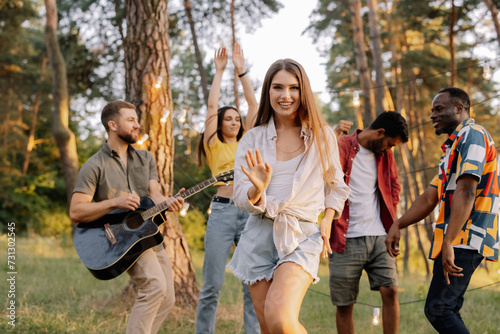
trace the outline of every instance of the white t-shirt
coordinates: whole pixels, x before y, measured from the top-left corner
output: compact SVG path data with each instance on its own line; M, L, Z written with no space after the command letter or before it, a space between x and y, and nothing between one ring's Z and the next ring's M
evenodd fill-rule
M297 170L298 165L302 158L304 154L304 152L296 157L291 159L287 161L276 161L276 166L272 173L272 177L270 182L266 190L267 197L278 199L283 199L288 197L292 191L293 183L292 181L295 173Z
M380 217L380 203L377 188L377 170L375 154L369 150L359 145L360 150L354 158L350 177L349 187L351 191L349 198L349 224L346 237L351 238L365 236L370 236L387 235Z

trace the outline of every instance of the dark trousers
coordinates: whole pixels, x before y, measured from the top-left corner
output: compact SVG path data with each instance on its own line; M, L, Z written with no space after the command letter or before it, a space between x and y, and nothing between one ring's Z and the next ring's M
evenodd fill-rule
M483 256L479 254L476 250L454 248L455 254L455 265L462 268L463 277L449 276L450 282L448 286L444 277L442 261L442 255L435 259L433 273L433 277L429 289L425 305L425 315L434 328L440 333L447 333L454 334L469 333L461 317L460 312L464 299L464 294L468 287L471 278L475 270L483 260Z

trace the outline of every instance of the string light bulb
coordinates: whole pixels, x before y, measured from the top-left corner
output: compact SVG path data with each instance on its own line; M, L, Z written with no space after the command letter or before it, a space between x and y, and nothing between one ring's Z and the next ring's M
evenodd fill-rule
M377 326L380 324L380 308L376 307L375 307L373 311L372 325Z
M211 205L210 205L207 211L207 212L210 216L211 212ZM499 272L500 274L500 269Z
M160 89L162 84L163 78L160 74L157 78L157 81L155 85L155 88L159 89L159 87Z
M492 76L492 73L490 67L488 63L485 63L483 66L483 78L486 80L490 80Z
M139 145L141 145L149 139L149 135L148 134L144 134L138 142Z
M179 122L182 123L184 123L186 120L187 108L184 108L182 112L182 114L180 118L179 117Z
M170 113L171 112L167 109L166 108L163 114L161 119L159 120L163 123L166 123L169 115Z
M188 209L190 205L189 203L185 202L182 209L180 211L180 216L182 217L186 216Z
M353 104L355 107L359 107L361 103L360 100L359 96L359 92L358 91L354 91L353 94Z

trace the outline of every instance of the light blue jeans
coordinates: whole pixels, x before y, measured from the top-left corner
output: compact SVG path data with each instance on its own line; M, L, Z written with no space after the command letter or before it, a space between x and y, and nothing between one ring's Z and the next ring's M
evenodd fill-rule
M247 211L240 210L232 203L221 203L213 201L211 207L211 213L208 220L204 243L205 249L205 254L203 268L203 272L204 282L199 297L196 315L196 328L195 333L214 333L215 329L215 323L218 300L224 278L225 270L231 247L233 242L237 245L249 215ZM256 333L260 333L260 327L249 291L248 285L243 284L244 298L244 329L246 334Z

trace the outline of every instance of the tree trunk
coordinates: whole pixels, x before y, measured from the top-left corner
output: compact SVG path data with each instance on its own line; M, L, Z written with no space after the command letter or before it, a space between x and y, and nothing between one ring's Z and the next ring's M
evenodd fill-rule
M48 58L50 62L52 71L53 87L53 118L52 131L54 136L60 153L62 169L66 185L66 189L68 204L70 201L78 171L78 160L75 136L69 128L69 98L67 84L66 65L59 46L57 36L57 30L58 16L56 4L56 0L45 0L46 12L45 40L47 46Z
M195 28L195 23L192 16L192 9L191 4L189 0L184 0L184 6L186 15L192 36L196 60L201 79L202 92L204 97L205 104L209 103L208 102L208 97L209 93L207 76L203 65L203 61L200 49L198 43L197 36Z
M392 37L392 19L391 14L389 9L386 13L385 17L387 21L387 33L388 43L392 56L392 79L396 86L395 88L396 92L396 104L394 110L402 114L402 116L406 118L406 109L404 106L404 92L403 87L400 83L401 65L400 63L401 55L397 52L395 44ZM385 8L389 8L388 6L387 0L384 0ZM388 86L387 89L389 91Z
M35 132L36 128L37 118L39 107L39 103L41 92L41 88L39 87L34 100L32 116L30 129L25 156L25 159L23 164L22 175L26 176L28 170L30 159L31 152L34 146L35 138ZM39 84L41 85L43 81L46 66L47 58L43 58L41 67ZM25 179L23 177L21 180L23 187Z
M167 196L173 195L173 175L174 143L172 117L172 111L166 122L161 122L164 112L173 110L169 64L171 56L168 31L168 0L126 0L126 11L127 31L125 53L126 83L126 98L136 106L138 115L143 132L148 134L150 140L145 142L142 148L149 149L155 158L158 166L158 173L163 193ZM197 296L199 292L188 246L176 214L169 214L163 228L167 253L171 260L174 277L177 304L183 307L191 307L197 303ZM160 82L160 88L154 87Z
M381 41L378 26L377 4L377 0L367 0L369 10L368 14L369 18L370 32L370 39L372 44L373 56L374 63L376 74L376 92L375 96L376 112L377 115L383 112L384 108L383 101L385 97L385 89L386 85L384 77L384 73L382 61Z
M23 121L23 101L18 101L17 114L17 116L16 125L23 128L27 128Z
M234 68L233 84L234 100L234 105L239 111L239 103L240 97L238 89L238 80L239 82L238 74ZM236 42L235 15L234 16L235 8L235 0L231 0L230 11L231 22L232 40L233 44L232 47L234 46Z
M411 163L414 167L414 172L412 172L412 179L414 180L415 198L420 195L427 186L429 182L425 173L426 166L424 148L424 136L422 122L420 115L413 107L413 102L417 101L416 95L417 91L415 83L415 76L412 69L408 71L409 82L408 85L409 94L408 92L408 101L410 121L409 122L411 129L416 128L415 132L410 130L409 134L411 142ZM424 220L430 224L425 224L426 235L430 243L433 236L433 232L429 217ZM419 160L420 162L417 168L417 156L419 156Z
M498 8L497 8L492 0L484 0L484 2L487 6L490 12L491 12L492 18L495 28L497 36L497 40L500 47L500 24L499 19Z
M455 83L456 83L457 72L455 59L454 36L454 29L456 22L457 18L456 11L456 7L454 3L454 0L452 0L451 16L450 21L449 34L449 38L450 60L450 67L451 77L450 87L454 87Z
M473 95L472 94L472 89L474 84L473 81L473 74L472 72L473 68L472 61L472 57L467 60L467 91L466 91L469 96ZM471 115L473 115L472 111L473 113L472 107L470 107L470 111Z
M421 254L424 260L424 262L426 270L426 276L429 277L431 272L431 271L428 260L428 251L425 250L421 238L419 229L419 225L418 223L414 225L415 229L417 243ZM427 227L427 224L423 225Z
M364 119L366 124L370 124L374 118L371 103L370 83L371 83L369 70L365 50L364 35L362 18L360 13L361 11L361 0L349 0L350 6L353 29L354 48L357 68L359 73L361 88L363 97Z
M7 147L8 143L8 136L10 128L10 119L11 111L10 113L13 103L13 92L12 85L9 86L7 93L6 114L4 123L1 125L1 129L3 134L3 143L4 147ZM9 79L9 83L13 80Z
M123 3L122 0L113 0L114 5L115 9L115 18L113 21L115 22L115 26L118 28L119 34L121 38L122 44L123 46L125 43L125 35L123 29L123 16L121 15L117 15L119 14L121 9L120 9Z
M416 186L413 192L410 183L410 177L412 172L410 170L410 161L411 155L407 145L403 144L400 150L403 170L404 170L403 178L404 182L405 200L406 202L405 207L407 208L411 206L410 203L413 203L417 196L419 196L417 187ZM429 275L430 270L427 261L427 256L423 251L423 247L420 238L420 234L416 231L418 245L424 260L426 264L426 275ZM412 179L413 183L416 183L416 179ZM404 246L409 248L409 243ZM418 229L418 225L414 228ZM409 253L407 256L409 257ZM406 232L409 233L409 231Z
M406 275L407 274L409 273L409 269L410 247L411 249L410 243L409 232L408 228L407 228L402 231L402 232L404 236L405 245L405 249L403 257L403 271ZM405 178L404 187L405 208L405 212L408 211L410 204L409 188L408 184L408 180L409 179Z

